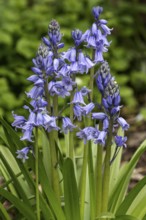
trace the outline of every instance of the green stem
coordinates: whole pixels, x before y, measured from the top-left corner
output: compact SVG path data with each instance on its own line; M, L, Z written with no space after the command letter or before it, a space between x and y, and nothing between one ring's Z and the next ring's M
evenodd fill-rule
M39 151L38 146L38 128L36 128L36 132L35 137L36 137L35 142L35 180L36 196L36 208L37 216L37 220L40 220L40 209L39 194L39 180L38 165L38 161L39 157L38 159L39 154L38 156Z
M51 114L51 103L50 96L48 90L48 81L46 80L44 85L45 93L46 100L48 104L47 105L47 109L50 114Z
M73 161L74 157L74 134L75 133L71 132L69 134L69 156ZM71 102L70 106L70 119L73 123L73 115L74 117L73 108L73 104ZM74 94L74 90L73 92L72 90L70 98L70 103L71 101L72 102Z
M112 118L111 120L110 118L109 128L109 132L106 143L106 153L104 163L104 168L103 179L103 183L102 200L102 212L106 212L108 211L108 207L109 191L110 174L110 162L111 152L112 138L113 122Z
M95 220L96 215L96 211L95 207L96 209L95 203L96 205L95 194L95 178L93 164L93 157L92 146L91 141L89 141L88 154L88 171L89 181L90 197L90 220Z
M51 163L51 171L52 179L51 177L52 181L52 186L57 198L58 198L58 201L60 201L60 190L59 179L59 175L57 170L57 166L58 162L56 149L55 142L55 135L56 137L55 131L53 131L48 134L48 135L50 143L50 147Z
M52 183L52 187L55 193L57 198L58 198L58 201L60 201L60 190L59 179L59 175L57 170L57 166L58 162L57 153L55 144L55 140L57 140L58 136L57 132L55 131L53 131L49 133L46 132L48 140L49 140L50 146L51 164L51 173L52 179L51 177ZM48 103L47 108L48 111L51 115L51 102L50 95L48 91L48 83L46 80L45 85L45 93L46 99ZM59 97L55 96L53 98L53 115L56 116L58 115L58 98Z
M54 116L58 116L58 96L56 95L54 95L53 100L53 114Z
M60 202L60 191L59 178L59 174L57 169L58 159L57 152L56 143L58 140L58 132L54 130L50 133L49 137L50 141L50 150L52 165L52 181L53 189L56 195L56 196ZM58 116L58 97L56 94L53 98L53 116Z
M103 155L102 149L102 145L98 144L97 149L97 153L96 168L96 216L100 216L101 212L102 200L102 153Z
M88 143L84 145L84 149L83 160L82 171L80 190L81 188L80 199L80 208L81 220L84 220L84 216L85 200L86 184L86 177L87 171L88 155Z

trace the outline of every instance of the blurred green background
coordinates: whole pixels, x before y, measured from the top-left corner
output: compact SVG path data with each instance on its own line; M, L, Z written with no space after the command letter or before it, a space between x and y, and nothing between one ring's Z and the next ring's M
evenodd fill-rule
M26 97L24 91L28 91L30 84L26 79L31 73L32 59L35 55L40 42L41 37L47 34L48 23L53 18L59 21L61 27L61 31L64 35L63 40L65 43L65 48L72 46L71 33L71 29L78 28L84 31L89 28L93 21L91 10L93 6L102 6L105 8L101 18L108 19L108 26L113 28L112 34L109 38L109 40L113 40L108 52L104 56L108 61L111 67L112 72L115 76L116 80L119 84L121 89L122 102L126 105L127 112L131 113L144 112L146 101L146 5L145 1L132 0L128 1L120 0L79 0L1 0L0 7L0 114L2 115L10 121L12 120L11 111L14 110L20 113Z

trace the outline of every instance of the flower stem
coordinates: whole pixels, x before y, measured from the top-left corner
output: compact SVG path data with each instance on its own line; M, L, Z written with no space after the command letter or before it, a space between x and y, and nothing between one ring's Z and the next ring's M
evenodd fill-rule
M89 181L90 197L90 220L95 220L96 213L95 209L96 211L95 207L97 207L94 205L96 204L95 200L96 202L95 198L96 200L95 195L95 181L94 168L93 159L94 155L93 157L92 146L91 141L89 141L88 144L89 148L88 146L88 173Z
M52 179L51 177L52 183L52 187L55 193L57 198L58 198L58 201L60 201L60 190L59 181L59 177L57 169L57 162L58 164L57 153L55 143L56 138L58 138L57 132L55 131L53 131L49 133L46 132L48 140L49 140L50 146L51 164L51 173ZM47 108L48 111L51 115L51 104L50 95L48 91L48 83L49 82L45 81L45 93L46 99L48 103ZM58 112L58 98L59 97L55 96L53 98L53 115L56 116L57 116Z
M48 90L48 81L46 80L44 84L45 93L45 97L48 104L47 105L47 109L50 114L51 114L51 103L50 96Z
M74 157L73 159L74 155L74 134L75 133L71 132L69 134L69 156L73 161ZM73 104L71 102L70 106L70 119L72 123L73 121L73 117L74 113L73 112ZM74 90L73 92L72 90L70 98L70 103L71 101L72 102L74 94Z
M96 216L100 216L101 212L102 200L102 153L103 155L102 149L102 145L98 144L97 148L97 152L96 167Z
M57 169L58 160L57 157L57 153L55 143L55 138L56 136L55 131L51 131L53 132L50 132L48 136L49 136L50 146L51 163L52 164L51 168L52 178L52 186L58 200L59 202L60 200L60 192L59 179L59 175Z
M84 216L85 200L86 184L86 177L87 171L88 155L88 143L84 145L84 149L83 160L82 170L81 177L81 183L80 188L81 190L80 193L81 191L80 196L80 208L81 220L84 220Z
M58 96L56 95L54 95L53 100L53 114L54 116L58 116Z
M39 154L38 156L39 151L38 146L38 129L36 126L36 131L35 138L36 136L35 143L35 179L36 195L36 208L37 216L37 220L40 220L40 209L39 194L39 180L38 165L38 158Z
M58 140L58 132L54 130L49 134L50 144L50 150L52 165L52 181L53 189L55 193L57 198L58 198L58 201L60 201L60 189L59 180L59 176L57 168L58 160L57 152L56 143ZM56 94L53 98L53 116L57 117L58 115L58 97Z
M102 212L106 212L108 211L108 207L109 191L110 174L110 161L111 153L112 137L113 123L113 119L110 119L109 128L109 132L106 143L106 153L104 163L104 168L103 179L103 183L102 200Z

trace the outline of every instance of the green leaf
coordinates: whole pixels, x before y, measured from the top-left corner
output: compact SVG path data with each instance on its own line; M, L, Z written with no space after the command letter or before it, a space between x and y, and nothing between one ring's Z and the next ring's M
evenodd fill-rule
M109 211L115 213L120 205L123 199L127 189L132 173L140 157L146 150L146 139L140 146L135 153L130 161L124 168L120 174L116 183L110 195L109 206Z
M134 217L130 215L122 215L118 216L114 219L117 220L141 220L138 218Z
M28 40L28 38L20 38L22 39L18 40L16 47L16 51L20 53L22 55L27 58L32 58L34 54L34 52L36 49L38 45L38 43L35 39L34 37L32 40Z
M21 200L13 195L9 192L5 190L2 188L0 188L0 195L2 196L13 204L14 204L14 206L18 209L21 214L22 212L22 215L28 219L35 220L36 220L36 217L34 213L34 210L27 205L28 204L21 201Z
M134 208L132 212L131 210L131 215L138 217L140 218L138 219L142 219L146 213L146 193L144 192L143 191L143 196L135 208L135 210Z
M55 216L56 216L57 220L65 220L65 218L64 214L56 197L55 194L52 189L49 181L47 177L47 176L44 165L41 158L41 154L39 157L39 175L40 181L42 188L42 189L44 192L49 202L50 207Z
M67 158L64 163L63 168L64 187L64 191L65 207L66 219L69 220L80 220L79 198L78 193L76 180L75 178L74 167L73 163L71 159Z
M9 33L2 31L0 31L0 44L2 44L11 45L12 43L12 39Z
M115 219L115 215L113 213L107 212L106 213L102 213L99 217L96 217L96 220L97 220L100 219L98 220L103 219Z
M114 187L118 178L119 173L120 169L121 158L122 156L123 149L121 148L119 148L119 151L116 157L112 163L111 165L110 172L110 185L109 187L111 192ZM116 146L114 145L112 145L111 152L111 160L114 155L116 148ZM118 135L124 136L122 135L124 135L122 129L119 129L118 131Z
M146 197L145 188L146 190L146 177L144 177L130 192L125 198L124 200L118 209L116 213L116 215L120 215L127 212L127 210L129 214L128 208L129 210L129 208L134 210L135 208L136 210L137 203L136 205L134 200L136 200L139 204L139 201L137 201L137 197L139 193L140 192L141 192L144 187L144 191L143 189L144 192L140 193L144 196L142 197ZM142 206L141 208L141 213L142 211Z
M1 122L3 126L4 130L7 140L7 141L9 145L10 148L11 146L11 152L14 154L12 155L16 155L16 150L25 147L24 143L20 140L20 138L16 132L4 119L0 119Z
M0 214L3 219L7 220L11 220L11 219L5 208L3 207L2 203L0 203L0 207L1 213Z
M10 161L7 159L11 157L9 157L6 159L0 151L0 155L3 162L6 168L9 173L9 174L13 180L15 187L16 190L18 194L23 201L23 202L28 204L29 206L30 204L30 203L26 195L24 189L25 185L25 181L23 185L20 184L23 182L18 181L18 179L13 170L13 166L11 166L12 164L7 162Z
M12 153L15 159L16 156L16 150L25 147L24 143L20 140L20 138L10 125L3 119L0 119L1 122L4 130L7 141L6 144L8 147L11 153ZM19 159L17 159L17 162L21 171L22 171L25 178L28 183L30 188L31 188L31 186L34 191L34 186L32 187L33 184L31 175L30 174L27 169L26 165ZM8 146L7 144L8 142Z

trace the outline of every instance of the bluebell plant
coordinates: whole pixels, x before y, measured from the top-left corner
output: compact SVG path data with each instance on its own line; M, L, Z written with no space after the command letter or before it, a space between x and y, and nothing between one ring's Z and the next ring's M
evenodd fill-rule
M20 129L22 132L21 140L27 142L26 147L17 151L17 157L24 162L29 158L28 153L34 151L35 161L38 148L33 151L33 146L37 143L37 138L34 131L39 128L45 131L49 141L52 164L52 187L60 201L60 191L58 171L55 166L58 162L58 152L55 146L56 141L59 137L60 132L70 135L69 142L70 152L68 156L73 160L74 150L73 144L77 136L76 142L82 138L86 151L88 144L92 141L97 147L106 151L103 178L103 199L108 197L107 185L109 180L110 162L114 160L117 154L117 149L121 147L126 147L126 137L117 134L119 125L125 131L130 127L124 118L120 116L120 109L123 107L119 104L121 100L119 87L111 73L108 62L104 60L103 53L108 51L110 43L107 38L111 33L112 28L107 27L107 21L99 18L103 10L102 7L94 7L92 10L94 21L91 27L83 33L80 29L73 30L71 34L73 41L73 46L66 51L63 52L64 43L62 43L62 36L59 24L56 20L52 20L48 25L48 37L43 37L35 58L33 60L32 75L26 79L33 83L33 88L26 94L30 101L30 106L23 106L29 113L28 119L23 116L19 116L13 113L14 121L12 124L16 129ZM89 85L84 85L81 89L76 80L77 73L81 78L84 74L88 74L89 80ZM66 108L70 108L70 115L65 115L64 109L58 109L58 100L63 98ZM101 103L98 104L93 100L94 90L98 90L101 95ZM102 212L107 211L107 200L104 200L104 207L97 207L97 217ZM81 198L82 205L81 212L82 220L84 213L84 200L83 193L81 193ZM85 156L89 154L84 151L83 160L84 168L87 169L87 162ZM110 149L114 142L116 146L116 150L112 158ZM85 173L83 169L81 178L85 178ZM37 206L38 210L37 215L40 220L39 209ZM94 71L96 66L100 66L98 70ZM89 54L85 52L88 48ZM39 202L39 197L37 201Z

